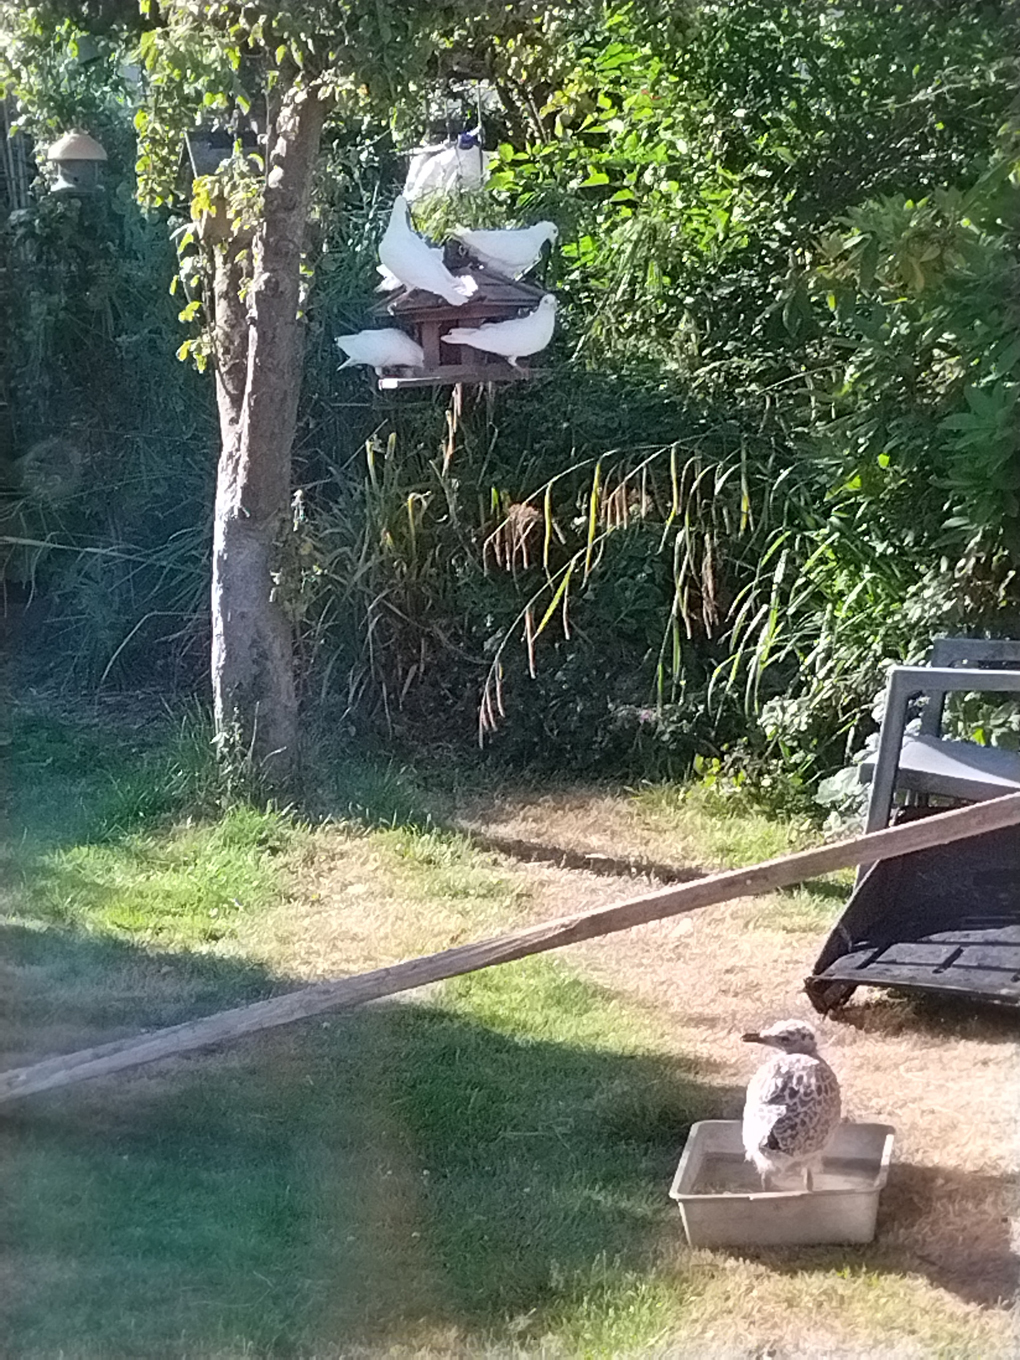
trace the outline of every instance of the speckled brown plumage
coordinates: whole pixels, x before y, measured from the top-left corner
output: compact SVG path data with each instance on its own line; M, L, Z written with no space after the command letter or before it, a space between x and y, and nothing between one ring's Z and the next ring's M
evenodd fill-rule
M827 1063L816 1054L814 1031L800 1022L785 1021L759 1033L743 1036L750 1041L767 1044L780 1050L757 1070L748 1086L743 1118L743 1142L746 1155L761 1175L763 1187L768 1189L773 1176L800 1171L807 1189L812 1188L812 1179L841 1119L841 1097L838 1079Z

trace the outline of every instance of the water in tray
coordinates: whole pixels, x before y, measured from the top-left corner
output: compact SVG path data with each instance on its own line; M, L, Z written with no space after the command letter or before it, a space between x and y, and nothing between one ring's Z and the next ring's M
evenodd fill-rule
M760 1179L754 1167L741 1156L733 1153L710 1153L701 1162L692 1187L687 1193L702 1195L733 1193L737 1194L760 1193L762 1188ZM814 1175L814 1190L866 1191L873 1188L878 1170L877 1163L864 1159L839 1157L825 1159L820 1173ZM783 1179L776 1178L772 1187L777 1190L803 1190L803 1178L798 1172Z

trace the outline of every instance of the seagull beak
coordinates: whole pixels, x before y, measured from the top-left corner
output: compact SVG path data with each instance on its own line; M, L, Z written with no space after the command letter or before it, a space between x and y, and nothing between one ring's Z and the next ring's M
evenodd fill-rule
M760 1033L754 1032L744 1033L741 1037L744 1042L758 1043L768 1045L769 1040L763 1037Z

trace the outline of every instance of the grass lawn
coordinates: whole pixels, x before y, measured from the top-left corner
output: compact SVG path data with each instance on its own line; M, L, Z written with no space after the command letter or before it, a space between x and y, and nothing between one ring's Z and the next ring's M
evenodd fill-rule
M569 1353L644 1346L664 1330L676 1307L675 1286L664 1272L662 1191L685 1128L705 1107L705 1091L677 1060L661 1051L645 1016L550 960L540 959L451 983L422 1002L390 1005L261 1037L211 1059L190 1059L11 1107L2 1120L6 1255L0 1298L10 1353L24 1356L333 1355L343 1345L520 1345L542 1337ZM108 735L34 720L18 731L12 753L16 787L5 846L3 952L5 1065L282 990L301 981L263 956L267 938L259 930L269 904L286 898L289 876L314 853L312 833L285 816L239 808L211 820L191 820L182 809L189 753L113 744ZM391 826L374 833L350 831L354 859L371 853L396 900L407 894L425 916L480 928L520 911L520 891L453 835Z
M956 1304L937 1309L916 1277L870 1267L865 1252L802 1253L781 1265L682 1251L676 1212L665 1195L688 1125L740 1097L712 1056L679 1047L667 1012L595 979L574 956L553 955L501 967L349 1015L289 1026L222 1049L15 1103L0 1113L0 1330L3 1354L30 1357L335 1357L355 1354L600 1356L664 1352L748 1354L726 1322L754 1293L802 1307L807 1331L831 1308L900 1340L896 1354L991 1357L999 1333ZM8 755L7 827L0 851L0 1038L4 1067L186 1018L552 913L507 860L480 850L463 834L429 826L414 782L368 769L344 771L323 804L360 806L364 818L310 826L280 812L216 811L202 785L203 749L195 736L146 732L117 740L101 728L23 716ZM630 801L628 815L692 846L702 836L708 863L780 853L799 832L752 819L724 819L673 793L647 792ZM803 930L834 910L829 895L803 890L757 909L765 928Z

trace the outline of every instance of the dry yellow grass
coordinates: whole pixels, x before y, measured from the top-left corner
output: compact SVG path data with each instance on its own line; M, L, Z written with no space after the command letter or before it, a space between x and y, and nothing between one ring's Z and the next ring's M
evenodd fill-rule
M879 1237L864 1271L834 1283L831 1272L785 1271L780 1257L745 1260L697 1252L687 1257L701 1283L696 1312L706 1344L744 1336L748 1345L804 1345L813 1329L817 1346L854 1344L862 1356L898 1329L907 1344L913 1313L920 1336L937 1319L950 1343L989 1357L1016 1354L1009 1304L1017 1285L1017 1261L1010 1244L1017 1164L1017 1027L1015 1014L941 1002L928 1006L861 989L841 1018L819 1022L802 991L802 982L841 904L800 893L730 903L575 947L566 953L600 982L636 998L665 1016L678 1049L704 1065L721 1087L719 1117L737 1117L740 1097L722 1094L745 1084L755 1061L738 1040L742 1031L791 1014L815 1022L824 1050L841 1075L849 1118L892 1122L897 1127L896 1165L883 1198ZM704 815L611 793L575 791L563 799L544 794L465 808L467 823L490 834L660 862L690 863L704 827ZM632 893L636 887L529 863L522 870L556 915ZM758 854L782 850L763 837ZM819 1254L819 1265L833 1261L832 1252ZM715 847L728 842L716 829Z

